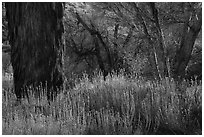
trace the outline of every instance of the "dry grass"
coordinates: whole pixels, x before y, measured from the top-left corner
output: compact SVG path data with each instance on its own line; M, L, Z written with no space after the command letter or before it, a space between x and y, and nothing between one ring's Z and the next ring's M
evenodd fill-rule
M4 86L6 82L4 81L3 86L5 90L3 90L2 115L2 131L4 135L16 134L28 134L32 135L37 134L41 134L45 135L50 134L64 134L68 135L93 134L110 134L163 134L202 134L202 102L201 95L202 90L200 84L195 83L195 82L190 85L185 81L178 87L174 81L170 79L166 79L161 82L138 80L128 80L122 76L115 76L104 81L101 76L96 77L90 82L88 78L84 77L75 87L74 89L63 91L54 102L48 105L45 95L41 100L37 100L32 96L29 103L26 99L20 105L16 105L15 96L11 88L5 88Z

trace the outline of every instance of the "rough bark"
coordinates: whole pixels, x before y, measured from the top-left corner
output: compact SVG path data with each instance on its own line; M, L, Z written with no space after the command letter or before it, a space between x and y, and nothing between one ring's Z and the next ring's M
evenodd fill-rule
M62 20L63 14L63 3L5 3L6 10L6 14L8 22L9 40L11 47L11 62L13 67L14 79L14 83L15 93L18 100L27 95L26 87L31 86L36 87L40 85L44 88L47 88L47 96L49 100L53 100L53 98L57 95L58 89L64 88L63 87L64 80L63 75L63 51L64 45L62 40L63 26Z
M201 8L199 12L197 15L191 16L191 14L189 14L188 18L185 23L183 29L183 35L181 41L180 47L179 49L176 53L176 55L174 63L174 77L175 79L182 78L180 79L184 78L185 74L185 70L190 59L194 44L199 32L200 32L202 24L202 10Z

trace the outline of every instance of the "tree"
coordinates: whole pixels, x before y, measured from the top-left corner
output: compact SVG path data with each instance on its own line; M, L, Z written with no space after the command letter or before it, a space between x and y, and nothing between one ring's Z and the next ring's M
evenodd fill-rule
M148 41L150 49L153 48L152 52L155 56L150 56L149 60L152 66L156 66L156 69L160 78L160 79L166 76L174 77L176 80L185 78L187 66L191 58L193 48L195 47L194 44L201 29L202 23L202 8L201 3L122 3L124 4L119 3L121 7L130 13L129 17L134 10L129 10L133 7L136 11L135 15L137 16L129 18L129 22L131 22L131 18L135 18L136 22L133 20L137 27L141 25ZM165 45L167 39L163 38L174 33L176 28L176 33L180 32L180 35L173 34L174 39L178 40L171 40L179 44L175 46L174 52L170 54L176 53L175 54L171 62L169 60L169 54L167 50L169 49L171 45ZM117 8L120 10L119 14L124 14L121 9ZM164 33L167 28L169 32ZM152 62L151 59L153 57L155 58ZM131 7L128 7L129 4ZM172 66L169 65L172 64Z
M92 72L97 69L100 69L105 75L111 71L118 72L122 69L125 70L125 74L128 74L136 76L143 76L152 79L162 79L165 77L177 77L185 78L187 73L192 74L187 71L188 68L192 72L189 66L195 63L195 59L192 61L192 51L195 50L195 44L198 40L197 36L201 29L201 12L202 8L200 3L140 3L115 2L113 3L68 3L67 17L70 18L66 21L67 33L66 40L70 48L69 52L72 51L76 53L78 62L82 62L87 66L93 66ZM193 32L196 25L196 33ZM81 63L76 63L81 67ZM196 44L200 46L202 44Z
M183 25L183 33L181 38L180 47L177 51L176 54L175 58L174 71L174 78L179 78L177 77L184 78L185 74L185 70L188 64L191 57L192 51L197 37L201 29L202 23L202 9L200 4L198 3L185 3L185 6L184 4L186 10L184 12L185 17Z
M82 43L79 45L84 45L84 47L83 46L77 46L77 44L82 40L77 40L77 43L75 41L76 37L71 36L70 41L71 39L72 50L80 57L84 59L89 56L91 55L95 57L98 65L104 77L104 80L108 73L111 73L112 67L111 51L110 50L108 46L107 42L104 41L104 38L98 27L98 23L97 25L94 20L93 21L94 16L92 16L92 19L88 20L90 15L90 13L87 14L86 12L80 10L83 9L85 10L87 6L90 6L88 4L76 3L73 4L69 4L71 10L69 11L76 20L77 22L76 24L79 26L81 25L81 27L79 27L75 28L81 31L78 31L80 32L74 31L80 35L85 33L86 35L85 37L89 39L89 43L88 48L84 48L87 45L85 40L83 44ZM80 8L75 6L79 6L80 4ZM83 37L80 38L83 39ZM91 49L90 47L91 44ZM82 5L82 9L81 7Z
M14 87L17 100L19 100L23 97L27 96L28 92L27 92L26 88L31 86L36 87L40 86L47 89L47 94L48 100L53 100L57 94L59 90L63 88L64 79L63 74L63 53L64 45L62 37L63 31L63 12L64 8L62 3L5 3L6 12L6 16L8 21L8 28L9 42L11 46L11 62L13 67L14 79ZM36 89L35 92L40 93Z

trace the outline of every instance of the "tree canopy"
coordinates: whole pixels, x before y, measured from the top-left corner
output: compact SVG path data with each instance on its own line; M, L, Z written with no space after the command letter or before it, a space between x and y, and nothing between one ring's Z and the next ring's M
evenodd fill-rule
M161 3L157 2L106 2L79 2L75 3L65 3L64 19L65 35L65 47L66 51L65 58L65 66L66 74L70 79L76 76L80 76L85 72L92 76L94 71L101 71L105 77L113 72L119 73L122 69L127 75L129 74L137 76L160 79L164 77L183 78L191 77L195 75L201 78L202 73L201 72L202 61L201 57L202 53L202 34L201 30L202 24L202 3L196 2L181 2L173 3L165 2ZM3 36L7 35L6 27L6 21L3 17ZM197 70L195 66L201 67ZM4 38L3 42L7 40Z

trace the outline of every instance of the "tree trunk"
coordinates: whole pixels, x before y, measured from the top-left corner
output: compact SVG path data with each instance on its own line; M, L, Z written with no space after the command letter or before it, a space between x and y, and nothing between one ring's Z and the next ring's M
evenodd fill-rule
M139 10L139 9L135 3L132 3L135 10L138 14L137 13L138 19L139 19L143 29L144 33L146 36L148 42L150 46L150 48L148 50L148 57L151 67L152 65L152 70L156 70L154 71L152 71L152 73L153 77L157 79L161 79L162 78L161 74L162 69L160 69L160 65L158 64L159 62L158 54L156 50L157 50L155 45L156 45L153 40L150 34L149 34L147 26L145 21L142 16L140 11Z
M93 37L93 41L95 46L95 51L97 52L95 52L99 66L99 67L101 70L103 74L104 79L105 81L106 77L110 72L112 68L112 62L109 49L104 42L100 33L95 29L93 24L91 22L92 26L91 24L92 27L89 27L83 20L78 13L75 13L76 17L78 20L83 26L91 35ZM100 49L99 42L100 41L105 50L107 54L108 58L109 69L106 69L104 63L104 62L100 53Z
M154 20L155 28L156 33L158 38L157 37L158 41L157 39L158 43L158 46L156 46L155 54L156 52L158 56L158 69L160 73L159 76L160 74L160 79L164 77L170 76L170 74L168 74L167 63L166 48L165 46L163 37L162 32L160 25L158 12L157 7L156 9L155 4L154 2L150 2L149 4L152 14Z
M15 93L18 100L28 94L26 88L26 87L31 86L35 87L40 86L47 89L47 96L49 100L53 100L59 90L63 88L64 79L63 74L63 49L64 44L62 40L62 34L64 30L62 21L63 15L63 3L6 3L5 5L6 9L6 13L8 21L9 40L11 47L11 62L13 67L14 79L14 83ZM38 94L40 92L35 90Z
M100 53L100 49L98 39L96 36L93 36L93 40L95 45L95 54L97 58L98 64L101 71L102 71L104 80L106 80L106 76L108 75L108 71L106 71L104 63Z
M187 66L190 59L193 47L198 34L200 32L202 24L202 9L200 9L199 13L193 17L191 16L193 15L189 14L188 18L184 25L183 30L183 35L181 40L181 44L179 50L177 51L174 63L174 78L176 79L180 78L184 78L185 74L185 72L186 66Z

